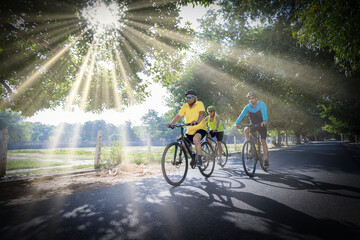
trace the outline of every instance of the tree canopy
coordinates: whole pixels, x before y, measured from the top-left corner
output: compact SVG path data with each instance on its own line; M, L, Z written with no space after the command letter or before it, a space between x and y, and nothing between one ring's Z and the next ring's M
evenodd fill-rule
M144 78L153 55L160 54L164 57L169 52L185 47L187 42L176 35L187 31L178 27L178 8L176 2L168 1L156 2L130 0L122 1L106 1L84 0L79 1L31 0L13 0L11 1L2 1L2 7L0 11L0 44L0 61L2 62L0 74L0 88L1 110L8 109L21 112L24 116L29 116L44 108L53 108L60 105L70 108L77 103L83 111L100 111L106 108L112 108L120 110L124 107L142 101L148 95L146 87L149 83Z
M353 9L358 9L359 4L347 4L339 7L340 1L329 1L325 3L314 1L218 1L219 11L210 10L201 21L201 32L197 34L197 41L193 44L194 54L179 54L165 64L159 58L155 68L157 79L170 89L174 96L173 100L168 102L173 106L178 106L182 102L183 92L188 88L197 88L200 99L207 105L216 105L220 113L234 120L247 102L244 97L247 91L256 91L268 105L270 127L292 130L296 135L307 135L317 131L321 127L336 133L359 134L359 123L355 123L359 117L359 95L354 93L359 87L359 72L357 67L359 55L358 46L359 21L355 21L358 15ZM310 27L313 17L315 22L312 26L322 25L315 30ZM333 4L328 14L324 14L327 6ZM342 24L347 25L339 32L338 27ZM337 5L340 9L341 15L334 10ZM190 1L194 3L204 4L204 1ZM162 66L162 72L157 71L157 66ZM326 22L325 27L319 22ZM333 42L325 40L330 38Z

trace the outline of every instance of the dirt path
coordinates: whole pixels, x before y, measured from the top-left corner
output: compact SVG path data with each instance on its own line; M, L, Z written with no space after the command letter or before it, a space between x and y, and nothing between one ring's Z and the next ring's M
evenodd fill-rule
M149 177L157 176L162 174L160 165L155 166L128 164L120 164L111 173L106 170L95 172L95 171L84 173L55 175L43 177L31 177L23 178L19 177L5 178L0 181L0 206L5 206L23 204L46 199L58 196L61 196L96 188L117 184L123 183Z

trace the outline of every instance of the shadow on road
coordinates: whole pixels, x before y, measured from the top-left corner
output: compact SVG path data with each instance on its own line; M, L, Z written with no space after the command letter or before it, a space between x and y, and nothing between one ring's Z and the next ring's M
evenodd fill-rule
M246 239L251 238L282 239L297 238L299 235L326 239L338 236L344 238L350 239L359 234L359 229L355 226L327 219L318 219L267 197L258 195L244 191L245 186L241 177L229 179L230 171L221 171L213 178L208 179L198 178L193 178L184 185L175 188L170 186L161 178L149 178L136 182L117 185L56 198L22 206L4 208L0 210L2 216L0 233L3 239L135 239Z
M254 179L249 179L243 172L239 161L229 162L226 168L216 170L211 178L195 177L189 178L180 186L175 188L168 185L162 177L144 179L140 181L96 189L25 205L1 208L0 233L1 239L172 239L306 239L358 239L360 232L358 223L338 221L328 218L317 218L303 211L293 208L286 196L281 202L264 194L256 194L252 192L250 186L264 189L270 185L272 189L300 192L308 191L335 196L358 199L359 188L326 182L322 182L304 174L290 170L286 171L274 171L270 174L259 171ZM278 164L284 165L298 160L289 158ZM287 157L296 156L291 153ZM334 164L330 168L335 169ZM359 211L355 209L354 214Z

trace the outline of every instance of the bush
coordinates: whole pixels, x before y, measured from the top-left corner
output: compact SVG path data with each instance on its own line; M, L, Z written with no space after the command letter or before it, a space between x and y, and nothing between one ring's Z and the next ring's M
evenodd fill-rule
M101 165L106 166L104 167L108 168L112 166L115 166L121 163L123 159L123 154L122 149L123 147L121 142L120 141L117 141L113 142L112 146L107 147L106 145L102 148L101 153Z

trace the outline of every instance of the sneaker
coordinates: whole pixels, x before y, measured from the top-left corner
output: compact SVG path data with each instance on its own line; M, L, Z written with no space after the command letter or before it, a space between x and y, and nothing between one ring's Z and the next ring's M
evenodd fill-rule
M197 155L195 156L196 166L202 166L202 162L201 157L203 156L199 155Z
M194 159L191 159L190 164L191 168L193 168L194 170L196 163Z
M223 162L222 158L220 156L218 159L218 163L220 166Z
M269 161L267 160L265 160L265 164L264 165L265 167L269 167Z

